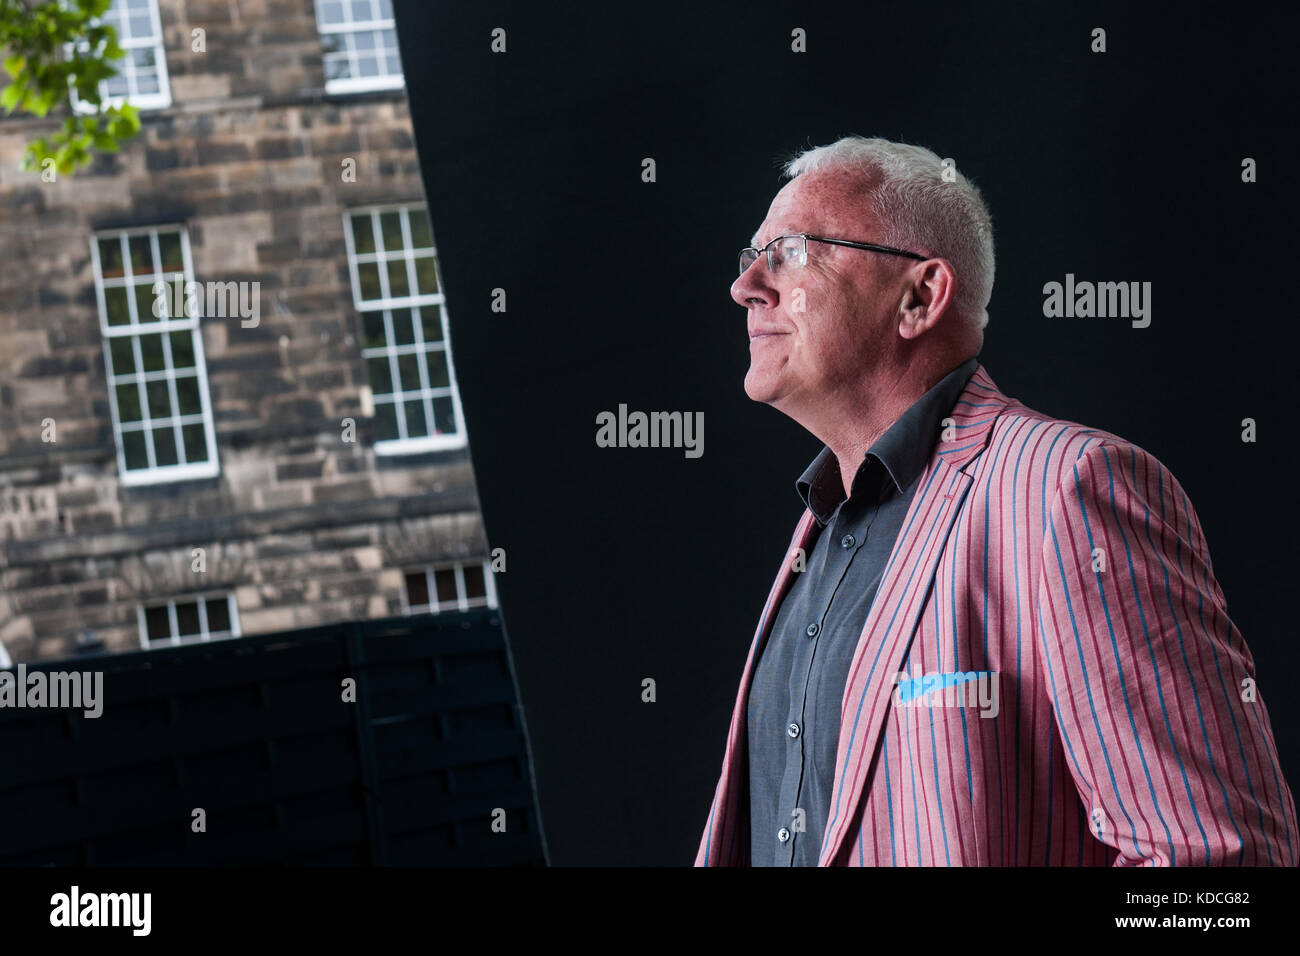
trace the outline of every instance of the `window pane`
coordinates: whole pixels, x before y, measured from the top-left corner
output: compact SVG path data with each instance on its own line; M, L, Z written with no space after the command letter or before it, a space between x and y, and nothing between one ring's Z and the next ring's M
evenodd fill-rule
M110 347L112 370L112 374L120 376L131 374L135 371L135 360L131 337L120 337L110 338Z
M173 232L166 232L159 235L159 244L163 271L167 273L183 272L183 260L179 233Z
M381 289L379 279L378 265L374 263L359 263L358 268L358 274L360 286L361 300L375 300L381 298Z
M393 211L381 213L380 220L384 250L388 252L401 251L404 247L402 237L399 212Z
M342 23L344 19L343 6L342 0L322 0L317 4L321 24L328 26Z
M441 350L426 352L429 383L431 388L447 387L449 383L449 378L446 361L445 351Z
M138 421L142 419L140 398L137 384L133 382L125 385L117 385L116 390L119 419L122 423Z
M123 257L121 247L120 237L115 236L98 240L101 269L101 273L104 278L119 277L124 275Z
M145 614L146 620L146 633L149 641L166 640L171 636L168 608L164 606L146 608Z
M376 403L375 411L376 441L394 440L399 438L395 406L391 403Z
M351 19L354 21L365 21L372 18L372 14L370 6L370 0L351 0Z
M422 606L429 604L429 597L426 573L422 570L417 572L413 572L405 574L408 606Z
M363 348L380 348L386 345L386 336L382 312L369 312L362 315L363 334L362 339Z
M130 320L127 292L125 288L119 286L105 289L106 320L108 325L112 326L129 324Z
M218 597L206 600L207 623L209 632L227 632L231 630L231 624L227 597Z
M149 235L134 235L129 238L130 258L133 275L139 276L151 274L154 270Z
M412 322L412 310L408 309L392 310L391 317L394 335L394 345L409 345L415 343L415 334Z
M123 432L123 451L127 470L143 469L148 467L148 459L146 441L143 431Z
M171 407L168 384L165 380L148 382L146 386L150 418L158 419L170 417L171 413Z
M428 435L423 399L404 402L408 438L420 438Z
M486 592L483 569L481 565L473 565L463 568L463 573L466 595L470 600L485 598Z
M419 371L419 355L415 353L400 355L398 359L398 366L402 389L406 391L415 391L422 388Z
M455 421L453 404L451 397L435 397L432 401L434 410L435 428L437 434L454 434L458 431Z
M205 428L201 423L183 426L182 431L186 461L190 463L203 462L208 460Z
M358 57L357 66L357 76L362 77L371 77L379 75L378 59L373 56Z
M412 248L424 248L432 246L432 236L429 218L426 209L412 209L409 213L409 220L412 242Z
M445 568L434 571L435 587L439 603L450 602L454 605L457 601L457 592L455 578L455 572L453 568Z
M390 297L395 298L405 297L411 294L409 284L405 259L389 260L386 264L387 268Z
M173 429L170 425L157 429L152 432L154 443L156 466L169 466L177 464L179 460Z
M345 55L328 55L323 58L325 80L345 79L350 75L350 65ZM341 47L341 38L327 35L324 39L327 53L333 49ZM363 251L374 251L370 249Z
M202 410L197 377L193 376L177 377L176 384L179 414L184 415L191 415L200 414Z
M141 349L144 371L159 371L165 369L165 362L162 344L162 336L158 334L140 336Z
M355 251L360 254L373 253L375 249L371 217L369 213L352 216Z
M431 256L415 258L416 279L419 295L437 294L438 288L436 262L435 258Z
M378 396L393 392L389 360L387 356L366 359L370 383L373 393Z
M170 333L172 357L172 366L177 369L193 367L195 363L193 337L195 333L191 331L177 331Z
M147 16L134 16L129 19L129 33L131 38L146 38L150 36L152 32L151 19ZM141 51L137 50L134 52L138 53ZM148 50L151 54L153 50Z
M443 332L441 316L441 310L435 306L427 306L421 309L421 325L423 337L426 343L441 342L443 338Z
M176 602L176 607L178 630L178 635L183 637L200 634L200 622L197 601Z
M148 281L134 286L137 320L140 323L156 322L170 315L171 308L170 294L171 288L165 285L157 296L152 290L154 280Z
M156 71L152 70L138 72L136 78L136 84L137 92L143 94L153 94L159 92L159 85Z

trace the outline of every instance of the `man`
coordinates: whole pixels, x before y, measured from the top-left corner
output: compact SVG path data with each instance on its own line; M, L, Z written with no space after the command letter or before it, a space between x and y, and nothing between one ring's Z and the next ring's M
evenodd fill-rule
M748 310L750 361L745 392L797 421L826 446L796 483L806 509L759 621L735 703L721 775L695 863L704 865L1296 865L1300 843L1293 795L1283 777L1251 654L1227 613L1198 518L1179 483L1152 455L1112 434L1052 419L1002 394L978 360L994 274L991 221L977 188L927 149L851 136L797 157L742 261L731 297Z

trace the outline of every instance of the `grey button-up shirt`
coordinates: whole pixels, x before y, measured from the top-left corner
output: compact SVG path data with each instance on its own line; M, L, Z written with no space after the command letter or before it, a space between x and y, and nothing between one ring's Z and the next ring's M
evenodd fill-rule
M747 707L751 859L752 866L816 865L829 816L843 696L849 667L889 557L921 475L940 436L943 423L979 362L973 357L948 374L904 412L868 450L846 497L836 456L825 446L796 482L797 492L816 518L818 529L805 564L783 601L755 669Z

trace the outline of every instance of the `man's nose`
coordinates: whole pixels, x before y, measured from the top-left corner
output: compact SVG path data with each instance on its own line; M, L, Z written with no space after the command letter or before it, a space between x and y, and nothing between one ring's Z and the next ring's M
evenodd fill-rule
M779 297L771 283L772 276L763 256L759 256L733 283L730 290L731 296L736 303L746 308L761 306L771 307L776 305Z

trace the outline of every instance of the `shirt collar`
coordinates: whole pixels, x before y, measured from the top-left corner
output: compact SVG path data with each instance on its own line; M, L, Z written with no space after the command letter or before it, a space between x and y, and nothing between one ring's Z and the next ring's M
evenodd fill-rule
M940 433L943 418L950 412L965 385L978 367L978 357L972 357L950 372L910 406L870 447L853 478L851 493L854 498L864 494L903 492L913 484L929 460ZM837 458L827 445L818 454L796 481L797 493L822 526L827 524L835 509L845 497Z

